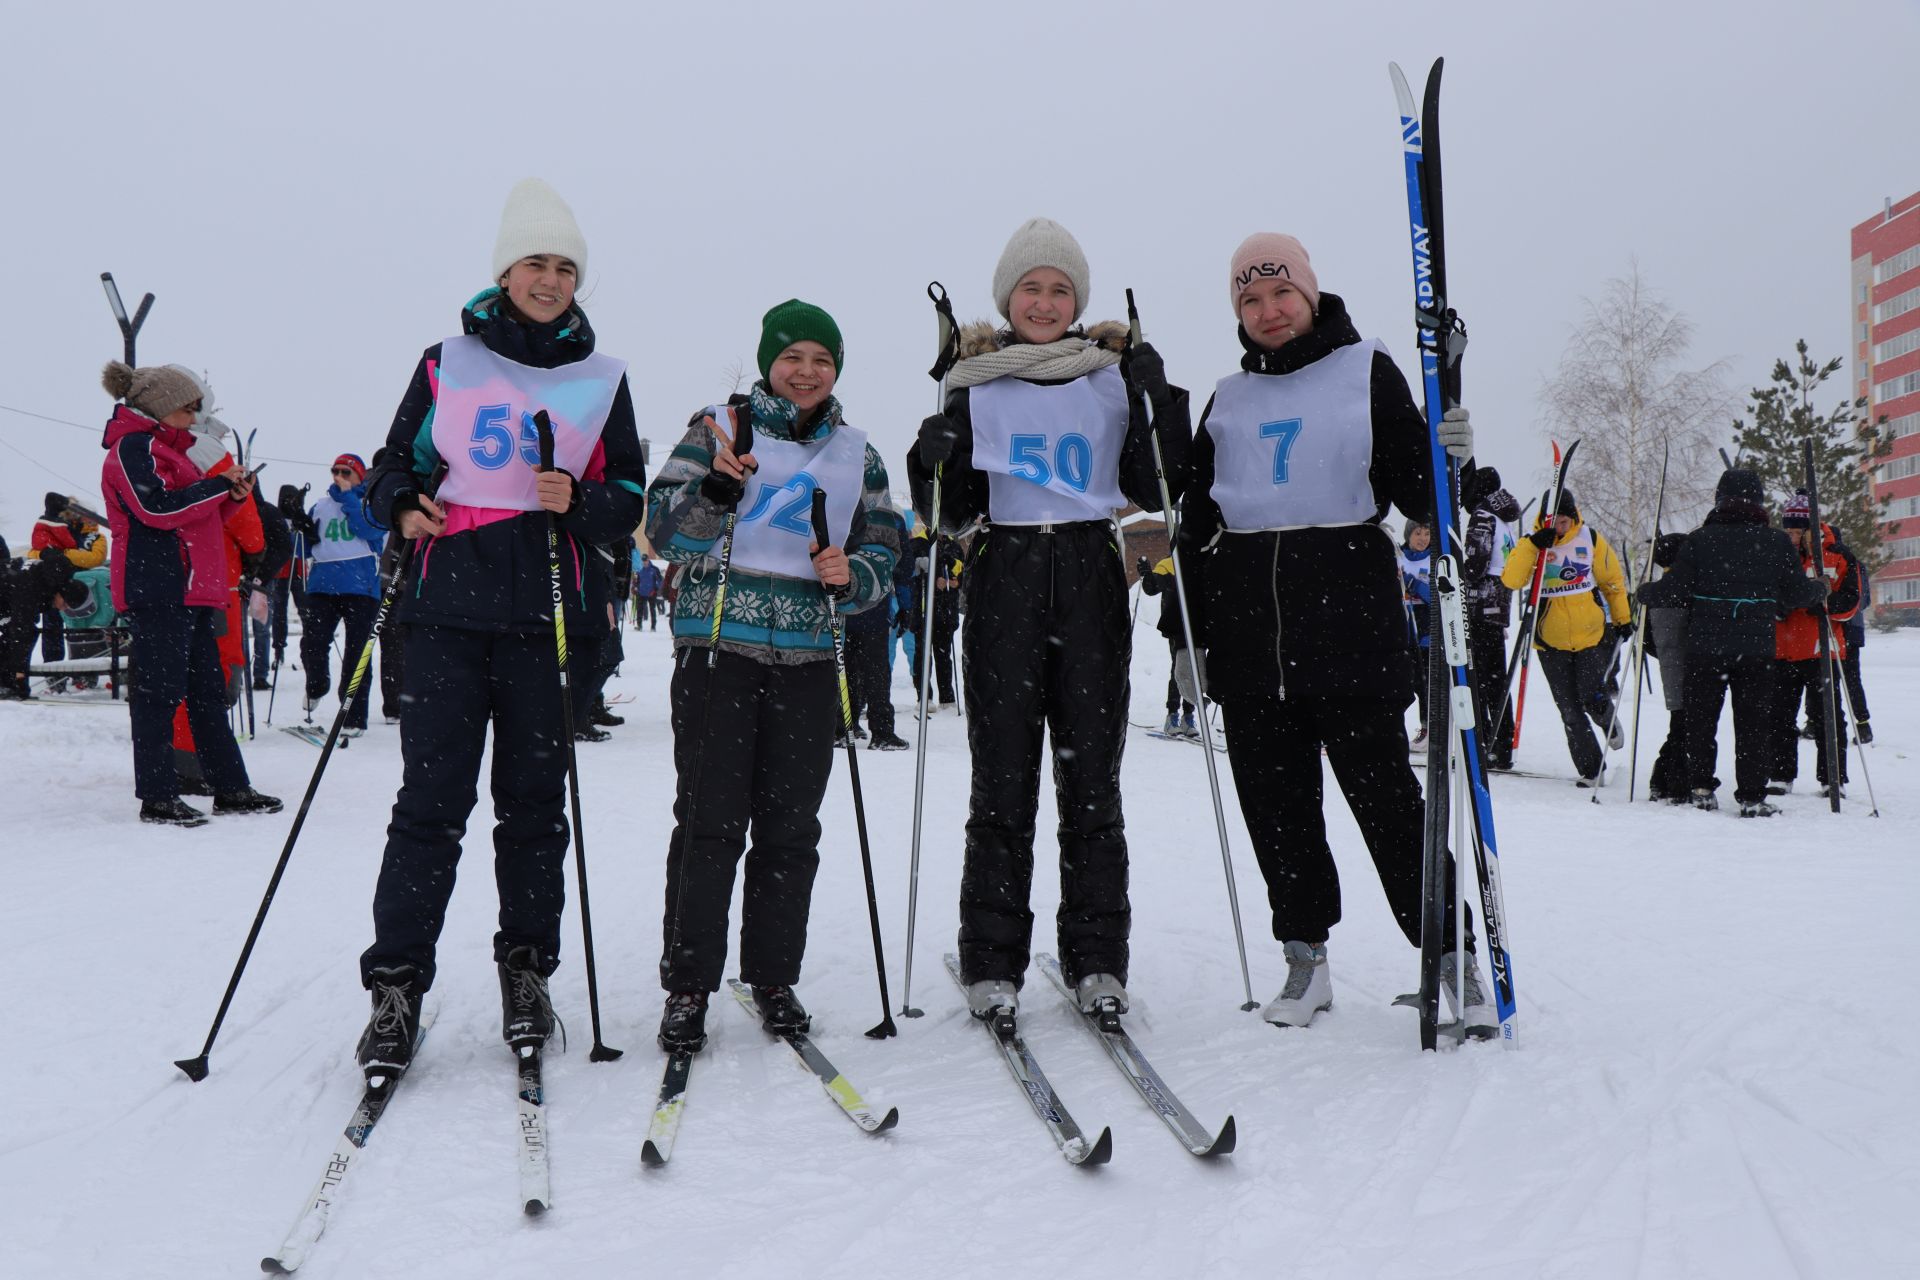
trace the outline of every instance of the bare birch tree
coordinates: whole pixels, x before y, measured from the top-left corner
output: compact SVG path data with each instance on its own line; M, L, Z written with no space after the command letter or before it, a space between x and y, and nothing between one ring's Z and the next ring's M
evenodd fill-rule
M1708 505L1722 465L1716 445L1736 402L1725 386L1726 360L1698 369L1683 368L1692 338L1692 324L1647 285L1635 260L1626 275L1609 280L1599 300L1587 299L1585 320L1573 332L1555 375L1542 387L1541 400L1552 436L1565 445L1575 439L1583 441L1567 483L1577 496L1583 518L1612 541L1638 574L1642 560L1639 550L1652 534L1664 454L1668 471L1663 529L1689 528Z

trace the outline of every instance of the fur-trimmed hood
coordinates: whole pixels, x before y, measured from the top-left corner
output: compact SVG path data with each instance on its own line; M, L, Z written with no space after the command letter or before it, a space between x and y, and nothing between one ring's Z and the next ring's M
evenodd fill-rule
M1003 349L1019 342L1010 328L998 326L994 322L982 320L967 323L960 328L958 339L958 358L965 359ZM1067 337L1082 337L1095 344L1116 353L1123 353L1127 345L1130 330L1128 324L1110 319L1083 328L1076 327L1068 331Z

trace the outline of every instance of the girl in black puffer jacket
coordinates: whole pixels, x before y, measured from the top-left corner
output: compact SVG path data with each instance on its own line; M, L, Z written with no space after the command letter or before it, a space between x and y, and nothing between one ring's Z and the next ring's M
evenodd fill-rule
M1321 293L1304 249L1292 236L1251 236L1235 254L1230 288L1245 354L1239 372L1221 380L1195 431L1186 518L1179 535L1197 601L1195 636L1206 650L1211 695L1222 705L1236 789L1269 891L1274 936L1285 944L1290 978L1264 1015L1280 1025L1305 1026L1332 1001L1324 947L1341 914L1339 882L1322 815L1322 745L1360 829L1407 942L1418 947L1424 802L1410 765L1404 713L1414 694L1409 632L1393 538L1380 526L1390 502L1418 521L1429 521L1433 503L1430 434L1401 374L1378 342L1362 341L1339 297ZM1466 983L1469 1031L1489 1036L1497 1024L1469 953ZM1454 410L1441 439L1463 455L1471 452L1465 410Z

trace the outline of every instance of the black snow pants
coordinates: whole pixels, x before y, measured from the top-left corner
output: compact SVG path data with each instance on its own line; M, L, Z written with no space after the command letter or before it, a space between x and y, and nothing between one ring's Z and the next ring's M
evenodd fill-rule
M1825 711L1827 703L1826 686L1822 679L1822 660L1817 657L1806 661L1776 661L1769 733L1768 775L1771 780L1789 782L1798 779L1799 732L1798 715L1804 697L1808 722L1815 732L1816 778L1821 786L1827 785L1831 776L1828 758L1828 736ZM1848 782L1845 749L1848 721L1844 705L1845 691L1835 686L1841 747L1840 782Z
M404 701L422 713L402 715L400 732L404 779L394 803L373 905L375 940L361 958L363 982L374 967L413 963L429 987L435 976L435 945L443 928L491 722L494 870L500 905L493 957L502 963L515 946L533 946L547 974L557 967L565 892L564 861L569 839L566 787L567 750L562 737L556 650L551 633L506 634L418 624L409 629Z
M1713 791L1718 785L1714 775L1721 708L1730 689L1733 704L1736 799L1742 803L1764 801L1770 763L1772 706L1776 661L1769 655L1735 656L1689 652L1685 676L1685 696L1688 733L1687 756L1693 790Z
M1506 694L1507 630L1476 618L1471 622L1469 638L1478 732L1490 767L1510 767L1512 755L1512 708ZM1426 670L1419 672L1417 688L1426 688Z
M972 777L960 906L959 955L964 980L1004 979L1021 985L1029 963L1033 918L1030 902L1043 736L1050 736L1058 818L1061 888L1056 922L1060 962L1069 983L1094 972L1128 976L1130 922L1126 846L1119 780L1129 698L1130 618L1124 568L1110 522L1088 521L1046 526L991 526L977 540L963 588L968 594L962 657Z
M801 975L821 828L818 815L832 769L834 729L840 718L836 673L831 660L777 665L722 650L712 668L705 648L680 648L670 689L677 786L667 860L660 982L665 991L717 991L724 973L728 946L728 916L736 869L745 854L739 976L752 985L795 984Z
M1542 647L1535 654L1547 679L1561 720L1572 762L1581 778L1595 779L1601 771L1604 756L1591 726L1598 725L1603 732L1608 728L1610 707L1605 690L1614 645L1606 641L1587 649L1568 651Z
M952 705L956 700L954 681L953 654L955 634L959 624L960 591L956 589L936 590L933 627L934 691L940 705ZM915 652L916 662L916 690L924 683L923 669L919 664L925 660L917 643ZM915 630L916 641L925 637L917 626Z
M142 801L178 798L179 788L172 743L175 709L184 700L204 779L217 795L245 790L251 785L227 715L226 677L219 654L215 628L224 623L225 611L219 608L145 605L128 612L132 628L131 661L135 677L129 700L136 794Z
M404 691L405 651L408 627L394 623L391 614L382 628L378 643L383 719L398 720L405 703Z
M345 633L339 686L344 692L371 632L379 600L363 595L311 592L308 599L301 641L301 653L307 699L317 700L329 691L328 652L336 626L343 623ZM363 680L353 699L344 723L346 728L366 728L371 681Z
M874 735L894 735L896 731L895 712L892 704L889 660L890 624L886 603L882 603L852 616L846 624L848 678L854 726L858 726L864 713L868 731Z
M1228 754L1242 810L1267 886L1275 940L1323 944L1342 915L1339 875L1325 831L1321 745L1368 849L1396 920L1410 944L1419 946L1425 801L1408 756L1403 704L1393 699L1332 699L1232 694L1223 703ZM1450 875L1446 917L1451 923L1454 904Z

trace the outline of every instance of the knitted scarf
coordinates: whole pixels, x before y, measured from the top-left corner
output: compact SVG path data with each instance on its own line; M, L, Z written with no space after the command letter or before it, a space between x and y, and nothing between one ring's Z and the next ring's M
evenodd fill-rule
M1047 344L1017 344L982 353L956 362L947 374L946 385L949 390L983 384L1004 376L1011 376L1030 381L1067 381L1119 363L1120 355L1084 337L1069 337Z

